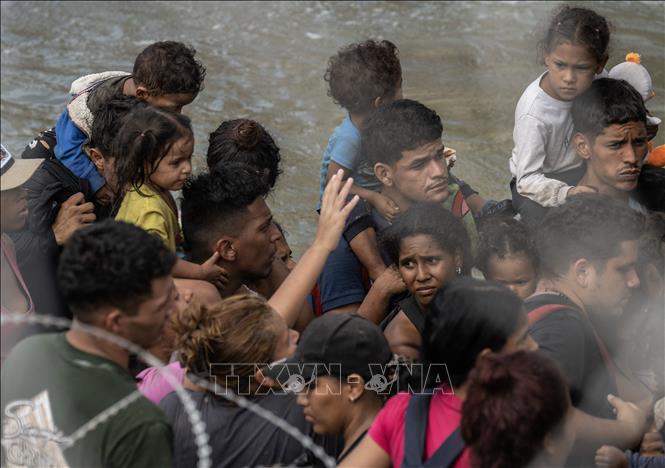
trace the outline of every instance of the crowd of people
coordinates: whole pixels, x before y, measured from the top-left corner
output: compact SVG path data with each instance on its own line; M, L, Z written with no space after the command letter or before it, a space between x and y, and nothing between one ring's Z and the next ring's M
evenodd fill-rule
M588 8L564 6L555 11L540 45L545 71L526 88L516 105L509 200L490 201L451 171L458 154L444 143L442 116L425 104L403 97L399 48L385 39L348 44L331 57L324 75L332 99L347 115L331 135L321 161L318 226L312 242L296 263L288 244L288 228L274 220L268 201L282 171L280 149L264 124L245 118L226 120L210 135L204 171L192 175L194 135L186 110L202 90L206 71L192 47L173 41L154 42L137 55L132 72L107 72L81 77L72 83L69 101L54 127L39 133L18 158L2 146L2 466L101 466L192 467L204 458L214 466L466 467L665 467L665 160L651 143L661 122L644 105L654 94L649 73L634 56L608 71L610 32L608 20Z

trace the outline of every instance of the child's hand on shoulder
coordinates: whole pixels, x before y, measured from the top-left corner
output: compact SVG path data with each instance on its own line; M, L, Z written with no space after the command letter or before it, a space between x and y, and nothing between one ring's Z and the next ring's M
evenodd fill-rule
M377 278L374 284L382 288L389 295L399 294L405 292L407 289L402 277L397 269L393 264L390 267L386 268L382 274Z
M375 193L369 201L372 205L379 213L383 217L392 222L396 216L401 212L398 206L393 200L386 196L376 191Z
M216 250L207 261L200 265L200 279L210 282L219 289L223 289L228 283L228 272L224 269L216 264L216 263L219 258L219 254Z
M612 446L605 445L597 450L595 457L595 464L596 468L628 468L628 461L624 453L619 449Z

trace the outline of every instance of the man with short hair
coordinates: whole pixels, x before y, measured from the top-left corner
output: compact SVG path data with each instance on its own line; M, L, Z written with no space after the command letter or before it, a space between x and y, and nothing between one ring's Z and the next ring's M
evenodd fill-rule
M602 194L581 194L570 198L565 204L551 209L539 225L536 238L543 280L536 294L525 301L529 311L530 333L539 346L540 351L555 360L561 367L570 389L571 402L577 410L574 421L578 436L578 450L571 464L575 466L593 464L593 453L603 443L627 448L638 442L642 434L645 418L644 413L634 405L607 395L614 395L632 401L641 401L650 397L646 393L638 391L622 374L598 331L600 326L608 326L620 316L634 289L640 284L636 271L637 243L643 224L642 216L620 201Z
M647 113L642 97L628 82L609 78L602 78L594 81L590 88L573 102L572 113L575 133L573 138L577 154L586 161L586 172L578 184L594 188L600 193L623 200L633 208L643 212L647 211L631 196L631 192L636 188L647 149L648 140L646 127Z
M161 335L168 317L175 307L176 292L171 273L176 258L159 239L130 224L106 220L76 231L65 245L58 269L58 283L74 318L71 329L64 333L44 334L27 338L17 345L7 359L2 370L3 464L47 466L172 466L172 432L161 411L139 394L135 382L128 370L129 351L120 344L93 334L89 326L133 343L145 349L154 344ZM38 438L28 430L40 430L41 434Z
M404 213L411 205L421 202L432 202L441 204L462 220L474 249L477 242L477 233L474 219L465 197L475 194L469 187L449 174L444 153L441 119L435 111L416 101L403 99L381 107L369 116L362 131L362 154L374 168L375 174L382 185L381 192L398 205L400 213ZM372 228L378 233L391 224L367 202L361 202L349 216L342 240L335 251L330 256L319 281L321 296L321 307L323 312L356 312L366 295L366 283L363 277L363 266L369 269L369 263L377 256L382 259L375 239L371 246L374 252L361 251L355 240L359 234ZM364 315L376 322L375 313Z
M225 297L235 294L248 284L267 277L271 274L276 253L276 243L281 234L273 222L271 212L265 201L265 196L270 192L270 187L258 172L248 165L237 163L228 163L222 170L202 174L190 181L184 188L181 215L184 235L191 260L198 263L200 259L207 259L215 250L221 255L217 264L228 272L228 282L220 294Z

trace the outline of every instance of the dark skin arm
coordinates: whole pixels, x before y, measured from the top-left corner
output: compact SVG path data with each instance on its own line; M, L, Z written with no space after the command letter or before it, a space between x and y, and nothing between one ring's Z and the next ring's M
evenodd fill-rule
M422 338L416 328L408 318L403 311L400 311L385 329L384 334L389 344L391 351L396 354L402 355L415 361L419 361Z

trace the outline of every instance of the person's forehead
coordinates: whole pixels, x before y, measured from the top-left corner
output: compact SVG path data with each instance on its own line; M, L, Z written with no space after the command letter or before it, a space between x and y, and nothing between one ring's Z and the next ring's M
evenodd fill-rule
M262 222L268 219L272 216L271 212L265 201L262 197L257 197L251 204L247 206L247 210L246 219L257 222Z
M403 163L407 163L411 160L434 155L440 150L443 149L443 143L440 137L435 140L417 147L418 148L403 151L401 160L399 162Z
M630 133L646 134L646 126L644 122L640 121L632 121L621 124L612 124L604 128L602 132L598 136L605 139L624 138Z

